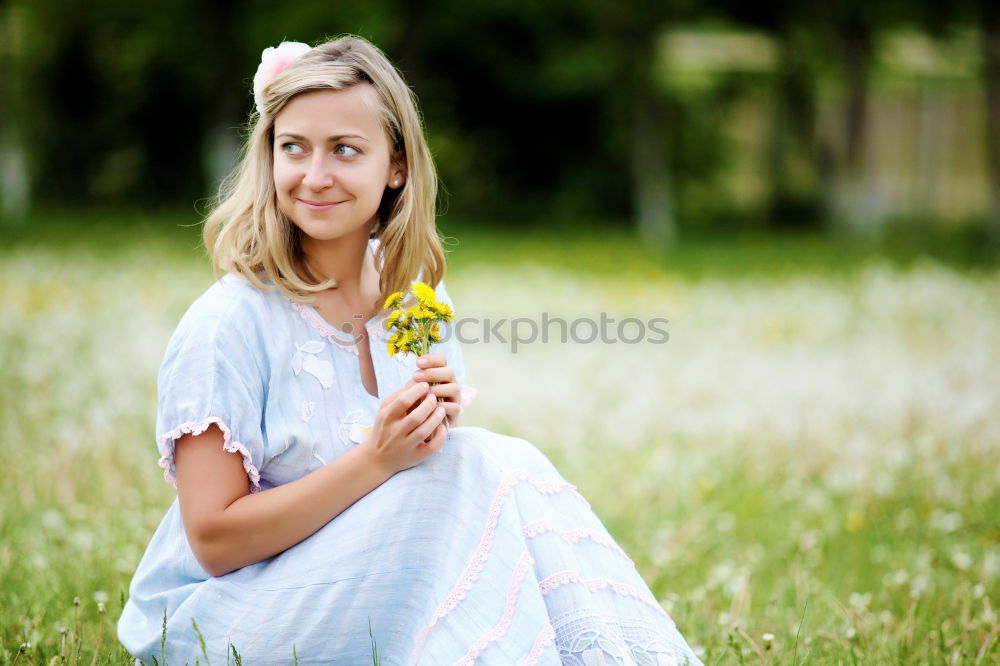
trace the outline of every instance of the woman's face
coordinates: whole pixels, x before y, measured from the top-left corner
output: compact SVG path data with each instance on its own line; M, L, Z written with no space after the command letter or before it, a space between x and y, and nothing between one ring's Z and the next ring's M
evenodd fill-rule
M363 227L370 230L386 188L402 186L405 173L391 162L389 140L374 109L376 93L370 84L362 83L343 90L315 90L295 96L275 118L273 154L274 181L279 209L307 236L315 240L332 240L346 236Z

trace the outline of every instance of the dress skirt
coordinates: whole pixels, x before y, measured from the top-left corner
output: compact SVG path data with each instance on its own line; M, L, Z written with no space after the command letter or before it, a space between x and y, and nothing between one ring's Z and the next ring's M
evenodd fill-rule
M696 664L700 663L622 549L613 540L587 502L532 443L476 427L453 428L442 450L413 468L397 473L304 541L274 557L219 577L208 577L189 549L176 500L159 526L137 570L118 628L122 644L144 664L161 664L227 663L236 651L244 664L360 664L373 664L373 637L383 664L572 665L576 666ZM167 638L160 646L165 617Z

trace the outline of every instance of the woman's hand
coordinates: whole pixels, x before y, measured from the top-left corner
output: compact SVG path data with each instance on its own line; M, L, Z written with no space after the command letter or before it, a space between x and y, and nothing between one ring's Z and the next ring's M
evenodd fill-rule
M444 354L437 353L422 356L417 359L417 364L420 369L413 374L413 382L428 382L432 384L431 390L437 397L443 399L440 403L446 410L448 427L455 427L463 408L460 403L461 395L461 388L457 381L453 370L447 366L447 360Z
M445 421L446 410L426 382L408 382L406 386L387 397L380 403L369 437L360 444L376 465L391 475L414 466L442 448L448 431Z

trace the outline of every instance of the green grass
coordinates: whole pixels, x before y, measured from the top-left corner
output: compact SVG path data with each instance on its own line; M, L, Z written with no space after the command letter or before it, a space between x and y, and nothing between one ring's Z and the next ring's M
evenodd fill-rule
M447 222L443 230L455 239L447 283L460 313L609 312L619 317L664 314L671 320L671 341L660 348L623 345L531 345L516 354L494 343L466 349L469 380L481 393L462 421L533 440L592 504L706 664L994 663L999 660L1000 534L1000 392L1000 283L994 261L978 256L965 240L876 244L827 243L819 236L696 237L662 257L639 246L626 231L501 231ZM186 307L213 279L197 248L198 235L183 215L132 218L42 217L6 236L0 257L0 435L0 664L130 664L114 633L130 578L148 540L174 495L157 468L153 432L156 370L167 338ZM383 660L394 649L378 641Z
M504 267L519 264L540 265L599 275L638 278L666 275L687 279L748 278L793 279L804 274L831 276L852 274L876 261L903 269L928 259L961 271L993 271L1000 267L1000 247L994 234L981 223L944 230L922 221L899 222L867 240L833 235L815 231L774 233L755 227L720 230L687 230L678 245L663 252L636 242L631 224L559 223L506 226L496 223L447 218L438 223L454 268L481 265ZM41 248L110 256L145 245L183 260L192 260L201 244L199 217L195 209L162 213L46 211L20 223L0 221L0 234L8 251Z

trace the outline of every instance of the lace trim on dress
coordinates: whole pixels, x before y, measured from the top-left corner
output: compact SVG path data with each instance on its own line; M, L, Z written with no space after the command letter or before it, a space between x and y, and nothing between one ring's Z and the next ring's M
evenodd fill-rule
M421 630L417 637L410 661L417 663L431 629L463 600L484 567L493 543L502 508L513 487L523 481L527 481L543 494L554 494L560 492L569 492L589 506L585 498L576 491L576 486L564 481L539 481L531 477L527 470L515 469L507 473L500 481L492 503L483 534L475 552L454 587L438 607L430 623Z
M601 632L602 619L595 617L589 625L576 627L580 632L569 643L572 648L560 647L561 657L568 651L580 658L584 666L606 663L598 660L597 653L606 651L611 655L630 653L638 664L658 664L652 658L658 653L683 654L684 650L675 644L667 642L651 628L647 628L641 639L630 640L621 630L607 635ZM485 648L505 635L511 624L521 585L528 568L535 562L526 548L514 568L507 591L505 607L500 620L493 628L478 639L462 658L455 662L455 666L471 666ZM564 571L544 579L538 586L543 595L560 586L572 582L581 582L592 591L607 586L617 593L636 598L649 605L640 590L608 579L596 579L582 580L576 571ZM527 539L546 533L554 533L567 542L575 544L585 537L606 547L632 562L620 547L607 537L591 530L579 529L560 531L546 521L538 520L524 527L523 532ZM533 660L526 659L523 663L535 663L547 641L532 649ZM656 604L655 609L667 616L660 606Z
M462 658L456 662L454 666L471 666L483 650L491 643L502 637L510 627L521 584L528 568L534 564L534 560L526 548L514 568L506 597L505 608L500 621L488 632L478 639ZM526 525L522 530L526 540L547 533L554 533L568 543L574 544L585 538L590 539L600 545L608 548L631 563L632 561L623 550L608 537L597 532L583 528L561 531L547 521L539 520Z
M620 595L634 598L668 618L670 617L661 606L638 589L623 583L602 577L587 579L583 579L577 571L569 570L564 570L548 576L539 582L539 587L543 595L547 594L557 588L570 583L577 583L585 586L590 592L608 588Z
M520 662L519 666L535 666L540 658L544 650L555 638L555 633L551 623L547 621L535 638L531 650L524 660Z
M550 620L555 632L555 642L560 662L565 666L678 666L682 664L699 664L698 659L690 650L671 621L666 627L638 618L612 618L604 617L590 609L583 608L572 611Z
M462 658L455 662L455 666L470 666L474 664L480 653L491 643L503 636L511 626L518 595L518 591L529 568L534 564L534 560L526 548L522 553L514 569L508 588L505 607L500 620L491 630L478 639Z
M524 526L523 531L525 538L533 538L548 532L554 533L566 542L574 544L585 538L590 540L613 551L634 565L634 563L621 547L616 544L611 538L595 531L582 528L560 531L552 524L543 520L539 520Z
M250 452L242 443L232 441L231 433L227 425L219 417L209 417L200 422L187 422L156 438L161 455L158 465L164 469L164 479L176 488L176 480L174 462L174 451L176 440L185 434L199 435L205 432L212 423L216 424L224 435L223 447L226 452L241 453L243 466L251 482L251 492L260 492L260 475L258 469L254 466Z
M317 315L313 309L301 303L292 300L285 296L290 303L292 308L308 323L310 327L316 330L328 341L336 345L357 355L359 354L356 343L352 338L351 342L343 339L344 333L338 331L327 322Z
M389 332L385 330L384 323L383 324L385 318L382 314L378 314L372 322L368 324L367 329L370 339L375 339L387 343L390 336Z
M320 316L310 307L284 296L291 306L311 328L315 329L324 339L358 356L359 352L357 344L353 339L349 341L344 339L345 333L339 331ZM387 343L389 336L382 323L384 319L383 315L379 313L366 327L369 339L378 341L383 344ZM477 389L463 384L460 389L459 403L463 408L469 406L478 393ZM403 355L396 355L396 360L405 365L410 361Z

